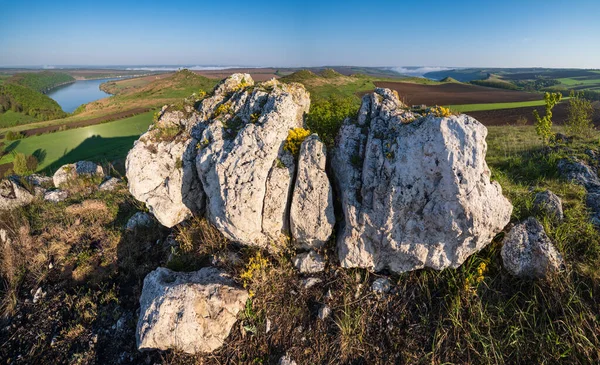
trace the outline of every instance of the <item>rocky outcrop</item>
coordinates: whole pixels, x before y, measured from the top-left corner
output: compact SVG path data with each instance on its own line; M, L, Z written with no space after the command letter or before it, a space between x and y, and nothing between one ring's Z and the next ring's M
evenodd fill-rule
M0 181L0 211L10 210L30 204L36 197L28 190L25 187L21 182L17 176L12 176Z
M140 350L158 349L162 350L173 349L192 354L213 351L222 345L236 321L238 312L243 309L248 296L247 292L236 287L233 282L227 275L212 267L207 267L195 272L187 273L178 273L165 268L158 268L147 275L144 281L140 303L140 312L136 335L137 345Z
M54 186L57 188L61 188L78 179L85 178L91 179L92 178L98 178L100 179L104 177L104 172L102 166L90 161L80 161L73 164L64 165L56 171L53 177Z
M333 205L333 194L329 179L325 171L326 165L326 147L319 139L317 135L313 134L304 140L300 149L297 174L290 211L290 223L292 235L298 246L305 249L320 248L331 236L335 222L335 217Z
M56 203L66 200L68 197L68 193L67 191L57 190L52 190L54 191L49 191L45 192L44 196L44 200Z
M339 133L332 164L344 214L344 223L338 237L337 245L341 264L345 267L362 267L377 271L387 268L398 273L428 267L439 269L459 266L472 254L482 250L509 221L513 206L503 197L499 184L490 181L490 172L485 161L487 130L482 124L465 115L442 118L433 116L420 117L409 112L392 91L378 88L375 93L364 96L357 121L346 120Z
M185 133L185 124L179 124L179 118L171 118L175 112L166 112L157 123L151 126L148 132L142 135L127 155L126 164L126 171L130 193L137 199L144 202L160 223L167 227L172 227L193 215L202 213L204 209L204 193L196 174L194 162L195 156L195 148L197 141Z
M565 266L561 255L556 249L546 234L542 225L535 218L531 217L524 221L514 226L505 238L501 253L504 266L511 274L522 277L539 278L544 278L559 271Z
M545 190L547 191L540 192L536 194L534 199L533 206L535 210L542 212L548 216L558 221L562 221L564 217L561 199L555 194L549 190Z
M207 197L207 217L226 237L243 244L275 248L269 243L277 243L287 232L287 208L293 167L286 159L283 146L290 129L303 126L303 115L308 112L310 102L309 95L300 84L283 84L273 80L250 89L253 82L249 75L234 75L216 88L214 95L202 101L199 111L207 120L199 124L192 133L199 134L199 148L197 154L196 167ZM235 90L223 96L220 89ZM238 87L231 83L236 80L240 80Z

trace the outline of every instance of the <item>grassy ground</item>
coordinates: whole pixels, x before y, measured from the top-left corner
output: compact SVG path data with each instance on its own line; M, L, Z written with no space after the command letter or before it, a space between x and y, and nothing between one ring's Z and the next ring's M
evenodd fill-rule
M62 164L75 162L80 160L109 161L124 157L136 139L145 131L152 122L152 111L129 118L97 125L36 136L7 143L6 149L12 152L19 152L29 155L33 154L40 157L39 170L55 168ZM12 162L13 155L9 154L0 159L0 164Z
M600 362L600 235L588 219L583 189L559 178L556 165L559 159L573 154L596 165L585 149L600 150L597 137L545 149L531 127L491 127L488 136L488 165L514 206L513 223L532 215L538 217L567 262L567 271L545 282L514 278L503 269L499 253L503 234L459 268L439 272L429 269L391 276L393 291L382 298L368 289L378 275L362 270L339 269L332 241L323 251L330 262L325 271L317 275L323 282L309 289L303 287L302 278L291 266L292 249L273 255L230 243L200 217L172 231L177 247L164 244L168 231L159 229L125 232L120 228L139 207L124 190L114 193L74 194L67 202L59 204L39 202L9 217L1 216L0 223L18 234L19 242L3 248L2 274L5 281L4 312L11 314L16 327L7 332L4 324L0 329L0 356L40 364L73 363L115 363L126 354L126 362L174 364L274 364L286 352L299 364L591 364ZM174 351L142 353L135 351L136 313L143 277L160 264L179 270L195 270L212 262L229 272L253 293L224 347L210 355L189 356ZM533 194L548 187L563 199L565 220L561 223L532 211ZM24 302L40 284L48 294L39 305ZM328 304L333 314L323 321L316 316L321 305ZM252 257L260 265L248 265ZM231 253L241 260L230 260Z

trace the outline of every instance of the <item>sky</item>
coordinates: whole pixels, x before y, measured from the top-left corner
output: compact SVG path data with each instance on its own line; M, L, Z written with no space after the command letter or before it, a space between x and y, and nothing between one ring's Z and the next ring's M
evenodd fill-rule
M302 1L172 0L168 2L113 0L96 1L0 0L0 66L106 65L205 65L286 67L340 65L387 67L410 66L445 67L551 67L600 68L600 0L576 0L428 1Z

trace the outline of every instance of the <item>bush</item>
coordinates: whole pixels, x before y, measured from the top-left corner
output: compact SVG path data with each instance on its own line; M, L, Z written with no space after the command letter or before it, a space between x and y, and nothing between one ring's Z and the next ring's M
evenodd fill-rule
M592 119L594 111L594 108L591 101L584 98L582 93L576 93L571 91L568 107L568 117L566 123L568 133L574 135L582 137L590 137L593 131Z
M562 99L562 94L558 93L552 93L546 92L544 98L546 104L545 109L546 109L546 113L544 117L540 117L540 116L537 110L533 110L533 114L536 120L536 132L542 139L544 143L548 142L552 134L551 130L552 126L552 110L556 104L558 104Z
M310 111L307 117L307 127L314 132L318 134L320 138L328 147L333 145L336 136L343 121L349 117L355 117L358 111L359 106L354 97L341 97L333 95L326 99L318 99L313 102L311 106Z
M19 132L8 131L5 136L5 139L8 141L12 141L21 139L25 138L25 135Z
M36 157L32 155L27 156L22 153L16 153L13 163L13 170L15 174L22 176L29 175L33 174L36 170L38 165L38 162Z
M297 156L300 150L301 143L311 134L312 131L301 128L293 128L289 133L284 145L284 150L287 150L295 156Z

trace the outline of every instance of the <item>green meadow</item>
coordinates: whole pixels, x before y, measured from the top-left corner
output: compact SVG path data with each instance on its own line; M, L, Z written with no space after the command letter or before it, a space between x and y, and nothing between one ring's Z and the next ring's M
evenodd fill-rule
M136 139L147 130L152 121L152 111L132 117L120 120L86 127L35 136L7 143L6 150L10 152L0 160L0 164L12 162L14 153L21 153L38 156L39 164L38 170L54 170L63 164L75 162L81 160L90 160L99 162L112 160L124 157L131 148Z

